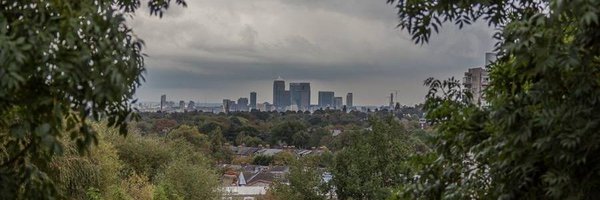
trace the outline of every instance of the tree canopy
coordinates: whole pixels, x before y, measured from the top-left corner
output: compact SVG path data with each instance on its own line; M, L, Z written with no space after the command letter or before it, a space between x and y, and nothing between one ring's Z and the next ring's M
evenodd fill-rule
M137 0L57 1L18 0L14 1L0 1L0 146L0 199L20 199L24 198L39 199L51 198L58 195L45 171L46 165L52 157L63 152L63 147L58 139L65 137L75 140L78 152L84 152L90 144L97 143L97 134L90 128L89 121L107 120L110 127L119 127L121 134L127 133L127 122L132 116L131 100L136 89L143 80L144 66L143 41L135 36L132 29L125 23L127 18L141 6L141 1ZM169 7L171 0L149 0L148 5L151 15L162 16L164 11ZM176 4L186 6L184 0L175 0Z
M455 80L441 81L428 80L427 85L431 88L425 107L428 120L435 125L437 133L434 137L432 154L420 155L414 177L400 191L402 197L421 199L463 199L467 198L484 199L594 199L599 193L600 181L600 160L597 159L600 153L599 123L600 97L600 23L600 1L592 0L563 1L559 0L540 1L528 0L495 1L473 0L447 1L422 1L391 0L387 1L397 6L400 22L399 27L408 31L416 43L426 43L433 29L436 33L444 23L454 23L461 27L481 20L498 29L494 37L498 40L495 51L499 59L488 67L490 82L484 96L490 105L481 107L471 104L468 96Z

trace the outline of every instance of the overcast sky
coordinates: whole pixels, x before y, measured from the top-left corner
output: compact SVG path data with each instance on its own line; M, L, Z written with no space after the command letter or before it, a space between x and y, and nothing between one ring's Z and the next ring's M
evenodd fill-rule
M453 76L460 78L468 68L483 65L485 53L493 50L492 29L480 23L460 30L451 25L446 25L440 34L432 36L430 43L422 46L413 44L408 34L396 27L398 21L393 6L387 5L384 0L188 0L188 8L172 7L162 19L148 16L147 11L138 13L130 23L136 34L146 42L147 68L146 81L136 94L140 100L159 102L161 94L167 94L169 100L175 101L220 102L223 98L235 99L248 96L251 91L257 91L259 102L272 101L272 81L279 76L286 80L286 88L289 82L304 81L311 82L312 104L317 104L317 94L320 90L336 92L336 96L344 96L349 92L353 92L355 105L382 105L388 102L387 97L394 89L399 91L398 101L403 104L423 103L427 88L423 87L423 80L429 77L445 78Z

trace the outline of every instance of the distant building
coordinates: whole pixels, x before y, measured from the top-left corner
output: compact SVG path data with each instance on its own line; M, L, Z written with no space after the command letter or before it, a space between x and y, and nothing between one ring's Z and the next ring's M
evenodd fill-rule
M184 110L185 108L185 101L181 100L179 103L179 108L180 110Z
M193 101L189 101L188 105L187 106L187 110L191 111L195 110L195 102Z
M282 109L286 106L284 105L285 93L285 81L280 77L274 81L273 86L273 104L276 108L277 109Z
M280 106L279 110L284 110L290 107L291 105L291 94L289 90L285 90L284 93L281 106Z
M223 104L222 106L223 110L221 110L225 113L229 113L231 111L232 101L228 99L223 99Z
M343 98L341 97L334 97L334 105L335 109L342 109L343 105Z
M330 91L319 91L318 94L318 106L321 108L325 108L329 107L333 108L334 106L334 92Z
M310 91L310 83L290 83L290 94L291 104L292 106L296 106L298 110L303 110L301 111L308 110L310 107L310 98L311 100Z
M256 109L257 107L257 103L256 99L257 97L257 93L255 92L251 92L250 95L250 109Z
M392 109L394 108L394 94L392 93L390 93L390 95L389 108Z
M248 98L239 98L237 102L237 111L248 111Z
M347 93L346 98L346 105L348 108L352 108L353 106L353 93Z
M167 102L166 103L167 99L167 97L164 93L163 95L161 95L160 107L160 111L165 111Z
M485 89L488 85L489 79L488 73L484 68L479 67L477 68L470 68L464 75L463 81L463 85L466 91L469 91L472 95L473 99L472 99L475 104L482 105L487 105L483 97L483 93Z

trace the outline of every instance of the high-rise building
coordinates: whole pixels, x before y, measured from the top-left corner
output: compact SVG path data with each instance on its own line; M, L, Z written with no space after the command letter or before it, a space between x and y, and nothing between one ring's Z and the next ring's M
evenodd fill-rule
M180 110L184 110L185 108L185 101L181 100L179 103L179 108Z
M346 98L346 105L348 108L352 108L353 106L353 93L347 93Z
M318 106L321 108L329 108L327 107L333 108L334 106L334 92L330 91L319 91L318 94Z
M234 102L228 99L223 99L223 104L222 106L223 110L221 110L225 113L230 113L228 112L233 111L232 107L234 103Z
M251 92L250 95L250 109L256 109L257 107L257 103L256 99L257 97L257 93L255 92Z
M188 105L187 106L187 110L191 111L195 110L195 102L193 101L189 101Z
M284 93L282 100L281 110L284 110L290 106L291 106L291 95L290 90L285 90Z
M342 109L343 107L343 97L334 97L334 105L335 109Z
M237 111L248 111L248 98L239 98L237 102Z
M303 110L301 111L308 110L310 107L310 83L290 83L290 92L291 106L296 106L298 110Z
M285 82L281 77L277 77L279 78L275 80L273 84L273 104L278 110L286 106L282 105L284 104Z
M489 77L487 71L480 67L475 68L471 68L464 74L463 83L465 90L469 91L472 95L472 99L475 104L482 105L487 105L483 97L483 92L488 85Z
M166 94L162 94L164 95L161 95L160 107L160 111L164 111L166 108L166 104L167 104L166 100L167 100Z
M390 97L389 108L392 109L394 108L394 94L392 93L390 93Z

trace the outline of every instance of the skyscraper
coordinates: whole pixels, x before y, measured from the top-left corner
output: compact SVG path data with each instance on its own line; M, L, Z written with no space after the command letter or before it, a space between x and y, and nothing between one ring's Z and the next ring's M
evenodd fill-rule
M334 92L330 91L319 91L318 94L318 106L321 108L325 108L329 107L333 108L334 106Z
M346 98L346 105L348 108L352 108L353 106L353 93L347 93Z
M181 100L179 103L179 108L180 110L184 110L185 108L185 101Z
M166 98L167 98L165 94L164 94L162 95L161 96L160 107L160 111L164 111L166 108Z
M223 99L223 103L222 108L223 106L223 112L225 113L229 113L230 111L230 107L231 101L228 99Z
M390 97L389 108L392 109L394 108L394 94L392 93L390 93Z
M281 110L283 110L287 107L291 106L291 97L290 90L286 90L285 89L284 94L282 98L282 101Z
M250 109L256 109L257 107L257 103L256 99L257 97L257 93L255 92L251 92L250 95Z
M191 111L195 110L195 102L193 101L189 101L188 105L187 106L187 110Z
M334 105L335 109L342 109L343 105L343 97L334 97Z
M248 111L248 98L239 98L237 102L237 111Z
M310 107L310 83L290 83L290 92L291 106L295 106L300 110L308 110Z
M277 77L279 78L275 80L273 84L273 105L274 105L276 109L280 109L286 106L282 105L284 104L285 86L285 82L281 77Z

